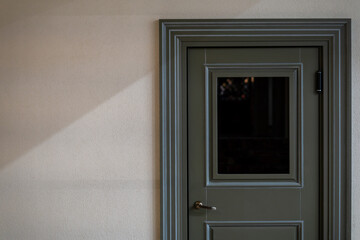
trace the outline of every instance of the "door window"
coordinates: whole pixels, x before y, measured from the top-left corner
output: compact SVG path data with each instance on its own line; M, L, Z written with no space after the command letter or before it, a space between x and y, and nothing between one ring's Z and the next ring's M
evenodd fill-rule
M217 114L218 124L217 129L218 153L218 174L289 174L290 167L289 160L289 77L219 77L217 80Z

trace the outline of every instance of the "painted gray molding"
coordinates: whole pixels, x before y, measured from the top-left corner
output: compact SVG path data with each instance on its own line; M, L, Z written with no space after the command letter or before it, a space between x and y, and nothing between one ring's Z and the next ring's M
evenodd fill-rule
M324 79L324 91L321 96L321 119L323 127L320 131L322 139L329 139L322 142L321 156L322 164L322 181L323 185L321 197L322 201L319 210L322 215L322 234L319 239L328 240L351 240L351 84L351 19L253 19L181 20L159 20L160 32L160 53L161 155L161 240L183 240L188 239L187 232L187 144L186 78L186 49L190 47L212 47L231 46L237 47L256 46L260 47L281 46L297 47L306 46L320 47L324 61L321 65Z
M249 187L253 188L274 187L303 187L302 181L303 177L303 130L302 121L303 115L302 111L303 99L303 78L302 74L304 66L300 63L276 63L264 64L206 64L205 67L206 123L206 176L207 188L214 187ZM290 82L289 89L289 93L294 98L289 100L294 113L289 116L296 116L289 121L299 130L293 134L294 139L290 139L291 150L290 151L292 155L290 163L290 174L271 174L266 176L254 174L222 174L224 175L217 174L217 133L216 129L217 125L217 114L216 112L217 92L214 86L215 82L221 76L223 77L252 76L256 77L261 76L265 76L269 77L274 76L288 77Z
M206 224L206 240L212 240L212 230L217 228L218 227L250 227L254 228L259 227L266 227L270 228L275 227L290 227L295 228L296 232L296 239L299 240L304 240L303 235L304 237L303 228L303 221L229 221L225 222L219 221L207 221Z

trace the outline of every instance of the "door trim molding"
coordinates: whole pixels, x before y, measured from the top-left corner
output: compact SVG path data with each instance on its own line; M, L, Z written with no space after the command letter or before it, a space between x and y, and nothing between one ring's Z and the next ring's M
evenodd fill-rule
M321 119L323 126L320 130L321 139L329 139L322 142L320 154L323 187L321 193L321 205L319 209L322 219L321 223L322 233L319 239L326 240L340 240L351 239L351 54L351 19L264 19L252 20L248 19L186 20L172 20L159 20L160 34L160 75L161 159L161 240L183 240L188 239L187 228L187 154L186 75L186 55L188 47L221 47L225 42L227 46L242 47L250 46L265 47L286 46L301 47L310 46L319 48L324 60L320 67L323 72L324 82L324 90L321 96Z

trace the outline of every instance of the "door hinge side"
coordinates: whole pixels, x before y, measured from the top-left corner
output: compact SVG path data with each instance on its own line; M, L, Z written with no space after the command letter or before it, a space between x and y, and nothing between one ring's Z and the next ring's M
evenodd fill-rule
M316 74L316 90L319 94L320 93L323 91L323 78L322 73L321 71L317 71Z

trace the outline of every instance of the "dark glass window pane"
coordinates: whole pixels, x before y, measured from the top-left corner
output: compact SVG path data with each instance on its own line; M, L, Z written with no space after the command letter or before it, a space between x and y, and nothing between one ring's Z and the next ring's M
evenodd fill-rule
M217 89L218 147L218 173L223 174L284 174L289 173L289 88L289 78L285 77L233 77L227 78L218 78Z

